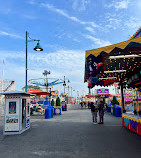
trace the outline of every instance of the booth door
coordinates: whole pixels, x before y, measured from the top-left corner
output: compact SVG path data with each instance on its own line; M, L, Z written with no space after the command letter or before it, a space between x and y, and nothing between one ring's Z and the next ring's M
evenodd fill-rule
M26 99L22 99L22 128L25 129L26 127Z

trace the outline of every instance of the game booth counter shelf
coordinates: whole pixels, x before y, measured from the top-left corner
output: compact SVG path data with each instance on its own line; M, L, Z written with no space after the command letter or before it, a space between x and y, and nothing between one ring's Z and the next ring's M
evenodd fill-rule
M130 96L130 99L127 101L132 102L133 107L133 111L129 110L122 114L122 126L128 129L133 132L138 133L136 134L141 135L141 66L140 66L136 68L135 67L134 71L131 72L126 75L127 81L127 86L128 88L132 88L132 100ZM141 60L140 61L141 63ZM129 97L129 94L128 95Z
M133 132L138 133L136 134L141 135L141 97L140 99L141 94L136 96L138 97L135 99L133 99L133 111L127 112L123 114L122 115L122 126L132 131ZM137 94L139 94L138 92Z
M10 92L5 92L1 93L1 95L5 95L5 100L4 123L4 127L3 134L5 135L20 134L29 129L30 127L30 102L28 102L30 95L31 94L19 91L8 91Z

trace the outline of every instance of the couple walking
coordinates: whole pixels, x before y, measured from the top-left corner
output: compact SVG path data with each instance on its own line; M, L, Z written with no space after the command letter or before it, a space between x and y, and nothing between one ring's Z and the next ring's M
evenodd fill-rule
M93 102L91 102L91 110L93 122L95 124L97 124L97 112L99 111L99 120L100 122L98 124L104 124L104 105L102 101L101 100L99 106L96 101L96 103L95 106Z

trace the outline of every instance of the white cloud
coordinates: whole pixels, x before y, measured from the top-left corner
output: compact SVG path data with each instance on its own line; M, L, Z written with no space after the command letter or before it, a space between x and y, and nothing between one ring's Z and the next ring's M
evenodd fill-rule
M36 16L28 15L23 15L23 17L30 20L34 20L38 18Z
M135 17L131 17L125 21L124 24L125 28L128 28L132 30L134 29L136 32L136 28L137 29L141 26L141 22L140 19L139 19Z
M32 5L38 4L36 2L36 0L27 0L27 3L31 4Z
M116 9L117 10L123 9L127 9L129 4L129 0L125 0L117 1L113 0L115 1L112 1L112 3L108 5L106 5L107 8L111 8L112 7Z
M107 19L107 25L106 23L105 27L111 28L115 29L114 30L118 28L122 21L120 18L114 18L110 17L112 18Z
M92 33L95 33L94 29L91 27L85 27L85 29Z
M90 4L90 0L74 0L72 6L73 9L76 10L81 11L85 11L87 7L88 4Z
M84 35L85 38L89 39L94 42L94 44L96 44L100 47L102 47L107 46L112 44L108 41L105 41L101 39L93 37L94 36L88 35ZM95 46L95 45L94 45L94 46Z
M91 22L83 21L79 20L77 17L71 16L69 14L62 10L54 7L55 6L48 4L50 3L41 3L41 7L44 7L48 9L61 15L71 20L81 24L84 25L89 25L93 27L98 27L98 25L97 25L93 22L89 21Z
M70 85L75 89L85 89L86 85L83 84L84 78L85 57L85 52L80 50L57 50L57 51L50 53L43 53L45 52L37 53L28 53L28 79L42 78L42 72L45 70L50 70L52 74L48 76L50 77L63 79L63 75L70 79L71 83ZM11 79L12 80L16 80L16 85L17 89L18 89L22 88L25 84L25 52L20 52L8 51L10 52L4 51L0 51L0 55L4 57L5 63L5 78ZM2 59L0 62L2 63Z
M76 38L73 38L73 41L78 42L82 42Z
M23 37L19 35L7 32L3 31L0 31L0 36L7 36L13 38L23 39Z

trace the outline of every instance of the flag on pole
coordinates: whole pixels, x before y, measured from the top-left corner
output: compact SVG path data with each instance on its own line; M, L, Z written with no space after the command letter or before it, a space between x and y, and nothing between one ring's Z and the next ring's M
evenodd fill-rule
M5 66L5 62L3 58L3 63Z
M1 89L2 93L4 88L3 87L4 75L4 68L5 62L3 58L3 62L2 71L2 91Z

